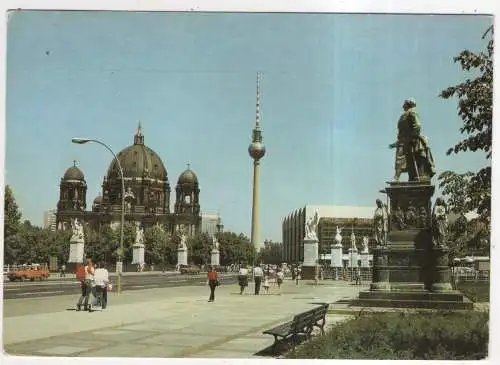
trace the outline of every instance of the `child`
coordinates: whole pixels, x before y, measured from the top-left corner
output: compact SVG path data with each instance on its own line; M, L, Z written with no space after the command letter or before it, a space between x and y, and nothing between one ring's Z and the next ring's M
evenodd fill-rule
M283 271L279 270L276 275L277 279L277 283L280 294L281 296L281 286L283 282L284 276L284 275Z
M269 281L269 277L267 274L265 277L264 283L263 285L265 290L265 294L268 294L269 292L269 288L270 286Z

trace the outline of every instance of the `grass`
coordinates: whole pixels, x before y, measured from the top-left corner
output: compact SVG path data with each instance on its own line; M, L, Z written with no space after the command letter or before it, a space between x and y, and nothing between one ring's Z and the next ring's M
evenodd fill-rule
M476 312L410 312L367 314L341 323L333 328L324 336L315 338L287 354L286 358L329 359L386 359L415 360L476 360L487 357L488 341L488 313Z
M460 291L470 299L475 302L489 302L489 298L490 286L489 282L463 282L458 284L457 289Z

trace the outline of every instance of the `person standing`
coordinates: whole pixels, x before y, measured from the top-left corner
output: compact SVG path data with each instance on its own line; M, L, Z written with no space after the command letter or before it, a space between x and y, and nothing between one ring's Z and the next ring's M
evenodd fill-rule
M65 277L66 267L66 266L67 265L63 264L62 263L60 273L60 277Z
M94 277L94 267L91 259L87 259L87 264L84 268L84 272L85 274L84 279L81 283L82 289L82 294L77 303L77 310L80 311L83 302L84 310L91 310L91 309L88 303L89 302L89 298L91 294Z
M265 294L269 294L269 289L270 285L269 280L269 276L267 275L265 275L263 286L264 286Z
M100 305L103 310L107 307L107 290L109 283L109 273L102 263L99 263L96 270L94 275L96 296L98 305Z
M283 282L284 276L284 275L283 271L278 268L278 270L276 274L276 278L279 291L280 296L281 294L281 286Z
M208 270L207 276L208 280L208 284L210 288L210 293L209 302L213 302L215 299L215 288L219 285L218 276L217 272L215 270L211 265Z
M259 264L258 264L254 267L253 272L255 287L255 295L259 295L260 291L261 282L264 275L263 271Z
M239 271L238 278L238 283L240 287L240 295L243 295L245 289L248 285L248 269L244 266L242 265Z

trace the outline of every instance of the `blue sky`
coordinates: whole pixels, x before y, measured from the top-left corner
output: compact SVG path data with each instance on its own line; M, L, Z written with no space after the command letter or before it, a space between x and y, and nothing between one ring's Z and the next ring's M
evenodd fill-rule
M201 208L207 212L221 211L227 229L250 235L252 163L247 150L255 120L255 80L257 72L261 72L261 119L267 152L261 166L261 190L262 238L281 240L281 220L289 212L306 204L373 205L379 191L393 175L394 151L387 148L396 138L396 125L404 98L416 98L423 125L423 134L429 137L438 172L450 169L460 171L479 168L487 162L481 152L446 157L445 151L460 138L456 101L437 98L441 90L464 79L464 75L452 58L463 49L481 50L486 42L480 38L493 19L485 16L301 14L81 12L24 12L10 13L7 44L6 183L12 186L24 217L41 226L44 210L56 208L60 179L73 160L77 160L86 177L88 186L87 203L89 207L101 190L100 184L112 158L108 151L96 145L73 145L70 141L73 136L100 138L117 152L132 143L138 120L142 121L145 143L160 155L167 169L172 188L188 162L199 177Z

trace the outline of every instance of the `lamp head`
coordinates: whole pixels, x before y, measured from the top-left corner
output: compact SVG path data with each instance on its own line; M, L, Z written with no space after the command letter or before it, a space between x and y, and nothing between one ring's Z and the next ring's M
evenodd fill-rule
M79 138L75 137L71 139L72 143L80 144L84 144L90 141L89 139Z

